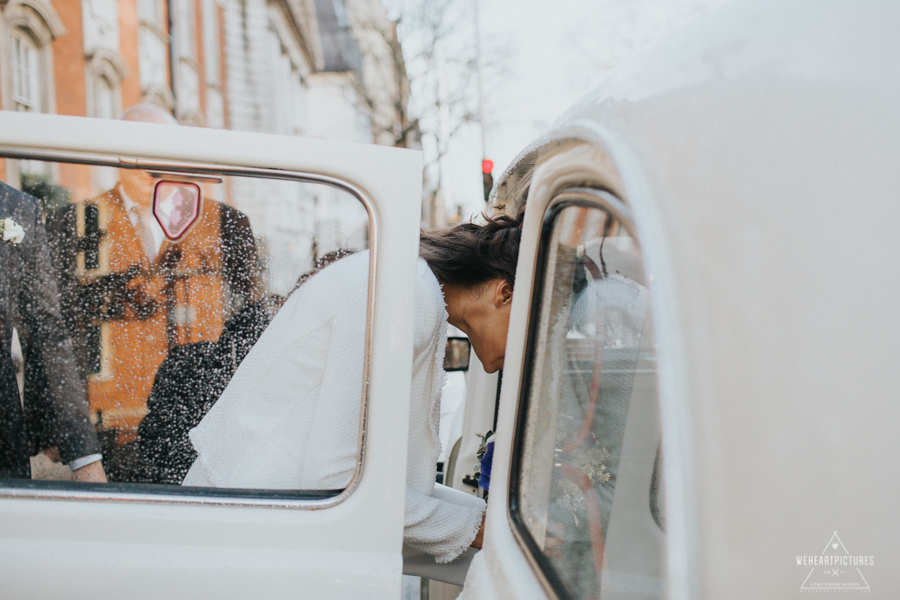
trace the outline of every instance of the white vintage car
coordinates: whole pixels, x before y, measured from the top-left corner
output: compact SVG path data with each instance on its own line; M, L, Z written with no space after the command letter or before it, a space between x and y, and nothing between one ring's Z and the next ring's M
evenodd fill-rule
M888 599L900 597L900 517L893 517L900 488L900 318L895 316L900 280L900 2L758 0L735 2L692 23L621 67L506 169L491 197L492 210L525 217L502 385L471 357L463 431L446 458L445 484L474 495L476 433L497 430L483 548L469 563L444 567L407 563L406 571L460 585L464 598L767 599L836 592ZM97 195L112 168L151 170L162 180L198 182L207 198L234 205L275 245L286 235L304 236L335 207L360 206L361 232L339 233L319 253L352 244L371 249L368 337L357 468L347 487L332 492L190 489L132 478L138 421L148 410L122 389L151 391L152 377L131 367L124 325L101 311L85 316L89 405L103 441L110 485L7 479L0 484L0 574L3 598L394 598L401 596L403 510L408 398L422 163L417 152L286 137L0 112L0 150L8 173L33 168L69 190L73 203ZM109 218L80 216L80 238L92 226L98 236L80 246L75 280L84 286L115 267L114 247L102 245ZM284 295L305 268L286 245L268 253L267 290ZM204 341L183 331L185 324L204 320L188 309L167 319L180 344ZM433 582L430 597L454 597L460 588Z

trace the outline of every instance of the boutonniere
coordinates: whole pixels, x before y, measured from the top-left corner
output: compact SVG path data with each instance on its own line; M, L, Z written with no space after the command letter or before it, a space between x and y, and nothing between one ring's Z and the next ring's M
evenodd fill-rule
M0 220L0 232L2 232L2 240L17 245L21 243L25 236L25 232L21 225L20 225L10 218L7 218Z

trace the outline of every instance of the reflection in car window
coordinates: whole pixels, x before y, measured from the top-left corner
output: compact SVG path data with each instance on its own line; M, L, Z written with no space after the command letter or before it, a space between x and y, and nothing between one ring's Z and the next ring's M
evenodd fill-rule
M368 221L365 207L349 193L328 186L250 177L197 178L203 196L201 216L178 242L169 241L150 210L155 177L143 170L42 162L44 176L22 178L19 187L39 200L38 214L46 234L44 245L50 261L42 270L55 284L52 296L72 347L67 355L86 394L83 415L96 433L104 470L110 482L179 484L196 456L188 436L224 390L239 365L304 275L348 254L368 248ZM31 411L33 391L54 396L55 358L31 349L23 346L24 363L20 370L24 413L18 416L30 459L20 477L70 479L72 470L53 462L57 455L44 449L63 446L67 434L47 401ZM13 313L8 328L33 342L28 323L17 323ZM23 275L22 289L35 283ZM62 462L78 458L67 453ZM7 173L15 162L7 160Z
M537 283L528 362L530 372L523 392L526 396L517 434L512 491L512 510L517 527L560 596L578 598L663 597L664 503L661 498L660 443L654 344L649 309L649 292L637 243L621 223L600 207L559 204L548 213L542 240L543 280Z

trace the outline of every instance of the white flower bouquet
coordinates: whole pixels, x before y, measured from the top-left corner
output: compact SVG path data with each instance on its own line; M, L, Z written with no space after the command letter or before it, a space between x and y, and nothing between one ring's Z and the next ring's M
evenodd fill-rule
M25 230L11 218L5 218L0 221L0 233L2 233L2 240L16 245L20 244L24 240L25 234Z

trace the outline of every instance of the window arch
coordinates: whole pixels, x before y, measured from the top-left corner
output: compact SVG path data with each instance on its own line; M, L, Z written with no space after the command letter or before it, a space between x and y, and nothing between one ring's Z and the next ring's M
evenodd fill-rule
M170 88L160 85L152 85L142 93L142 102L153 104L158 106L167 111L172 111L174 107L175 102Z
M3 106L7 109L34 112L55 112L51 42L65 32L62 22L50 3L43 0L11 0L5 10L6 42L0 56L3 56L4 88Z
M115 97L115 87L105 75L101 75L95 80L94 95L94 109L95 115L99 118L115 118L117 111L117 103Z
M122 111L121 100L121 83L128 75L124 60L118 53L107 49L99 49L88 55L89 62L86 71L86 96L88 116L99 118L117 118Z
M88 61L85 73L86 85L85 89L87 116L95 118L112 119L118 118L122 111L121 90L121 83L128 75L124 60L118 52L109 49L101 48L87 54ZM92 191L98 193L108 190L115 186L118 176L115 168L95 166L91 168Z
M11 57L12 95L13 109L17 111L30 112L43 112L45 96L41 74L41 63L40 48L28 32L17 27L11 33Z
M0 76L2 80L2 107L7 110L51 113L55 112L55 96L51 42L65 32L62 22L48 0L10 0L3 12L4 19L0 24ZM9 183L19 186L22 177L28 176L35 180L47 180L52 174L50 165L39 161L23 160L8 163L6 176Z

